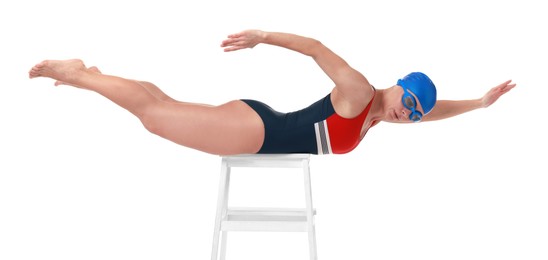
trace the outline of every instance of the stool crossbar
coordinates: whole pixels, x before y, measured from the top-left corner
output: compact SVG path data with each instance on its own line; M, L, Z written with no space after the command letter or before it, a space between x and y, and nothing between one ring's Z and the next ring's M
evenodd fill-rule
M308 232L310 260L317 260L314 216L316 212L312 204L312 196L309 164L310 158L310 154L255 154L249 155L223 156L221 162L221 173L219 186L212 255L212 260L225 259L226 255L226 250L227 236L229 231L255 231L278 232ZM236 167L269 168L302 168L304 179L305 198L306 208L302 209L266 208L228 208L228 201L230 177L231 169Z

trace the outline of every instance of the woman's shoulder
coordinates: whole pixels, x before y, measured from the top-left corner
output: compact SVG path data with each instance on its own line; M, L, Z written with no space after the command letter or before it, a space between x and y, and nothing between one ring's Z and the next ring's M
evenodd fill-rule
M336 113L343 117L348 118L352 118L359 115L367 106L375 96L375 89L372 85L368 84L368 86L363 86L362 91L356 91L353 95L349 95L342 92L336 87L331 91L331 101Z

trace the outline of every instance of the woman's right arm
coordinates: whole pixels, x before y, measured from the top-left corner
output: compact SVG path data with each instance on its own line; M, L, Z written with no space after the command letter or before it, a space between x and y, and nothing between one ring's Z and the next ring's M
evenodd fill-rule
M319 66L331 79L335 84L341 94L349 101L368 102L369 98L365 95L372 95L372 90L366 78L360 73L354 69L344 60L324 45L319 41L315 39L288 33L274 32L266 32L258 30L247 30L242 32L230 35L222 42L221 47L224 47L226 52L248 48L252 48L260 43L278 46L292 50L308 56L312 57Z

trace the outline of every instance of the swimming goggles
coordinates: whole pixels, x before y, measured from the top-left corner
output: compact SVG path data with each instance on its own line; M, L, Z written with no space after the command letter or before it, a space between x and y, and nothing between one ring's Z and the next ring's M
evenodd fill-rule
M417 103L415 98L409 93L407 89L402 87L404 89L404 93L402 97L402 102L405 108L406 108L411 111L411 114L409 115L409 119L414 122L418 122L421 121L422 117L422 113L416 110Z

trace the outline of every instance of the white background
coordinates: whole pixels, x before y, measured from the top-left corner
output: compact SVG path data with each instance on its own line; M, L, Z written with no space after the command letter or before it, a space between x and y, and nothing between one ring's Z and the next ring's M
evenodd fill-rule
M66 86L54 88L52 79L27 79L28 70L43 59L82 58L88 66L97 65L104 73L154 82L174 98L186 101L216 104L245 97L261 100L281 111L297 110L326 95L333 85L310 58L276 47L266 46L225 54L219 46L226 35L250 28L297 33L319 39L363 73L378 88L389 87L410 71L424 71L436 82L439 99L477 99L494 86L510 78L519 85L491 107L444 121L404 125L383 123L372 129L358 148L348 155L311 157L319 259L548 259L548 171L546 160L547 65L546 11L535 1L465 1L432 3L428 1L240 1L123 1L3 1L0 5L0 154L0 260L73 259L210 259L220 158L179 146L147 132L136 118L98 94ZM234 174L233 204L297 206L304 203L299 175ZM228 259L308 259L306 234L236 233L229 238Z

